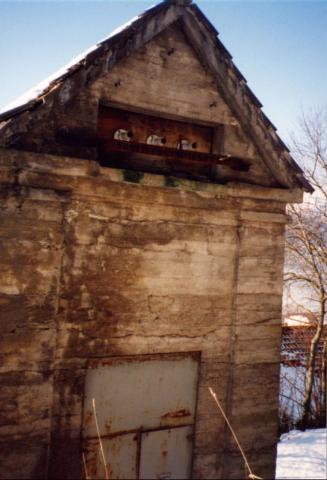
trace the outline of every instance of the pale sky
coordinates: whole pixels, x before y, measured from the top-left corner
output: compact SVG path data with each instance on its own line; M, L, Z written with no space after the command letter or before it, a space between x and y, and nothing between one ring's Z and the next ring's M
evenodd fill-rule
M302 110L327 104L327 1L257 0L245 1L197 0L197 4L220 33L220 38L234 58L234 62L248 81L249 85L264 106L264 111L275 125L283 139L287 140L289 132L295 128L297 119ZM0 87L0 109L46 77L53 73L89 47L106 36L114 29L154 3L153 1L125 0L78 0L6 1L0 0L0 54L1 64Z

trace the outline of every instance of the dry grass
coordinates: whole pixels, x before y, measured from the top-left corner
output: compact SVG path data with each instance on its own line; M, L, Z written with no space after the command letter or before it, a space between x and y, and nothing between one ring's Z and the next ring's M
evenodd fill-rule
M248 473L248 478L254 480L263 480L262 478L255 475L251 469L251 468L247 459L244 451L231 424L220 403L218 399L216 394L211 387L208 387L210 393L218 407L220 412L222 415L228 426L237 445L244 461L246 469L247 469Z
M245 466L248 473L248 479L253 480L263 480L262 478L254 474L251 468L247 459L244 451L232 426L220 403L216 394L209 385L208 389L225 421L236 443L244 461ZM99 445L99 449L101 453L101 458L104 470L105 476L105 480L109 480L109 471L108 464L106 460L103 446L100 433L97 415L96 410L96 403L94 397L92 400L92 404L94 415L94 417ZM86 480L90 480L91 477L89 475L86 460L84 453L83 454L83 462L85 478Z
M101 455L101 461L103 466L104 472L104 478L105 480L109 480L109 472L108 463L106 460L103 446L101 438L96 409L96 403L94 397L92 400L92 404L96 429L98 441L99 443L99 448ZM86 458L84 452L83 452L82 456L85 480L90 480L91 476L89 475Z

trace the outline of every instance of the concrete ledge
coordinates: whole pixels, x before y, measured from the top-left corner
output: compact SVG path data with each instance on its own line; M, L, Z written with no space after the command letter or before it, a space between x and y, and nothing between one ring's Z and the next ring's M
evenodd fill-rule
M272 200L282 203L301 203L303 198L303 192L299 189L292 190L277 188L269 188L250 184L230 182L225 185L185 179L162 175L111 168L100 167L96 161L67 157L13 150L0 148L0 183L14 183L20 185L41 188L40 181L33 182L33 176L29 173L40 174L48 174L43 177L44 188L52 188L51 181L51 176L62 176L61 188L57 185L53 185L53 189L75 191L74 180L80 177L98 178L102 181L138 184L150 187L164 188L195 192L206 198L230 197Z

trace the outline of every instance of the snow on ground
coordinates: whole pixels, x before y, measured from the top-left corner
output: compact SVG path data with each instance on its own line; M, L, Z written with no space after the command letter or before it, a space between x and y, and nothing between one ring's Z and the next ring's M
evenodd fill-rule
M326 429L300 431L294 430L281 436L278 446L276 479L327 479L327 440Z

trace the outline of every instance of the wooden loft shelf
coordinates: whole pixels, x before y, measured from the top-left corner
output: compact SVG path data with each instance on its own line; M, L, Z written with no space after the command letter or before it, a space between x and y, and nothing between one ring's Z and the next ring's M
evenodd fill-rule
M99 111L99 118L97 140L98 146L99 160L102 166L106 166L151 172L196 179L217 180L217 167L221 165L237 171L247 171L249 167L248 163L242 159L222 154L217 151L217 137L222 134L219 125L217 128L177 121L102 106ZM150 144L153 140L162 144ZM117 138L124 137L123 141Z

